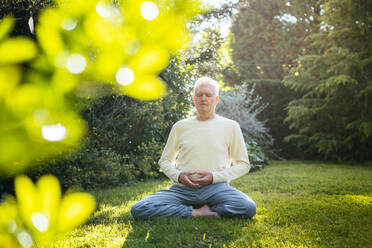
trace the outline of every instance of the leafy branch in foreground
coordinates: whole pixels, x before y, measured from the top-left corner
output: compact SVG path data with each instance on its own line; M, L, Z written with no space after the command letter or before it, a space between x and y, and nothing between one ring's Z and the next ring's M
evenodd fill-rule
M23 170L34 161L56 155L77 144L85 131L85 124L74 108L70 97L86 96L85 90L100 91L102 83L109 86L115 93L127 95L141 100L151 100L166 95L166 85L157 76L167 65L169 56L185 45L187 41L186 22L200 11L198 1L165 1L143 2L138 0L122 1L89 1L85 0L75 1L56 1L56 6L47 8L41 11L35 30L38 43L24 37L8 37L14 24L12 17L3 18L0 23L0 110L2 114L0 121L0 172L2 177L13 175Z
M14 37L9 36L14 26L14 19L10 16L0 19L0 178L6 178L22 172L36 161L56 156L77 145L85 132L85 124L74 105L74 99L87 96L86 91L95 92L100 91L105 84L114 92L127 95L142 100L152 100L166 95L166 84L156 76L167 66L170 55L185 45L187 41L186 22L200 12L199 1L183 0L179 1L165 0L144 1L138 0L106 1L78 0L54 0L55 4L41 11L35 30L37 42L25 37L18 36ZM58 233L67 231L86 221L94 209L95 204L92 196L82 193L69 194L60 201L60 186L58 180L52 176L41 177L36 186L26 176L16 177L15 186L17 201L9 197L0 206L0 245L7 247L49 246L49 241Z

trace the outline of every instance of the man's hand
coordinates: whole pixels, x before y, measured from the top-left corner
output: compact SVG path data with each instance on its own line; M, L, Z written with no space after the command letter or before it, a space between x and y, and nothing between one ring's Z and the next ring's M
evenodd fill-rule
M195 173L198 175L198 178L192 179L192 182L197 184L201 186L200 187L206 186L213 183L213 174L211 172L205 171L200 171Z
M213 180L213 174L210 172L204 172L192 171L190 172L181 172L179 176L178 181L186 186L194 188L200 188L207 185L212 184Z
M194 171L190 172L181 172L178 179L179 182L186 186L194 188L200 188L200 185L192 181L190 176L194 175L197 173Z

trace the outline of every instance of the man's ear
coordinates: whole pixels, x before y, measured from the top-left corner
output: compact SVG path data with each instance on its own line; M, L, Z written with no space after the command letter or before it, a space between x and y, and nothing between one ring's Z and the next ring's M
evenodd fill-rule
M219 101L219 96L220 95L216 96L216 105Z
M195 99L195 94L193 97L194 106L196 104Z

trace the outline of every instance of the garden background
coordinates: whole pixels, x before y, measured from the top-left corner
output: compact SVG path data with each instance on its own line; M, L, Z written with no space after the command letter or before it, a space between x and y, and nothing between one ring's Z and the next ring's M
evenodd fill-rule
M310 232L307 242L299 241L300 231L290 228L284 232L299 231L293 238L268 232L261 243L256 240L257 235L250 236L240 244L218 238L219 228L209 242L193 243L193 247L243 247L247 246L273 247L274 235L279 235L278 247L353 247L366 247L371 244L370 231L361 227L372 224L361 216L371 219L372 78L372 0L283 0L263 1L247 0L202 2L187 0L178 1L170 0L146 1L131 0L113 1L49 1L1 0L0 7L0 191L2 198L0 220L0 247L43 246L43 242L65 233L88 220L88 224L78 236L82 237L103 210L107 200L124 207L121 211L129 211L124 201L102 199L98 192L134 191L139 197L144 191L153 193L153 185L158 183L165 187L167 183L157 164L171 127L177 121L195 114L192 98L193 83L199 76L209 76L217 80L221 87L221 100L217 107L217 113L240 122L254 173L262 176L262 182L249 186L250 174L237 184L248 191L263 194L277 193L277 183L286 185L278 192L289 192L305 183L297 201L305 200L307 193L318 190L335 196L327 206L341 207L339 200L349 202L342 195L349 195L359 207L352 210L359 221L353 224L361 234L358 244L354 234L347 242L341 238L347 228L341 223L340 232L329 239ZM257 193L259 217L268 211L272 221L284 225L279 216L271 215L275 198L267 198L270 205ZM307 172L296 181L286 180L285 170L290 165ZM307 181L319 168L297 161L316 160L326 175ZM112 241L104 245L113 247L134 244L144 237L126 240L130 227L117 246ZM147 247L165 247L173 242L187 248L188 239L167 242L154 241ZM279 168L282 179L266 180L266 174ZM227 224L249 230L239 219ZM82 210L72 217L70 206L80 205ZM338 163L348 176L322 166L336 168ZM330 222L338 220L349 213L337 212ZM175 225L178 220L170 224L161 220L153 226ZM252 231L273 226L254 227L254 222L248 222ZM327 213L322 211L316 226L323 222ZM102 223L122 220L106 216ZM136 231L142 234L141 228L150 228L145 224L139 224ZM86 246L101 247L88 239ZM294 210L289 199L283 206ZM122 221L130 225L131 217L123 217ZM62 223L69 223L70 228L61 228ZM317 180L319 188L311 189ZM133 199L123 194L122 199ZM42 177L50 173L55 177ZM67 247L74 246L66 240ZM35 187L28 178L37 183ZM317 202L316 198L306 204ZM333 172L339 177L330 177ZM298 162L276 162L285 160Z

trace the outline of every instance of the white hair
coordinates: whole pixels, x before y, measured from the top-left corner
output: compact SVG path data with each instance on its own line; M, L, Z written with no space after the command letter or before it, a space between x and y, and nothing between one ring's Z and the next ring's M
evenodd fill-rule
M196 94L196 90L198 89L200 85L209 85L213 87L213 89L215 96L218 96L219 94L219 84L213 79L209 77L201 77L195 82L194 87L194 95Z

